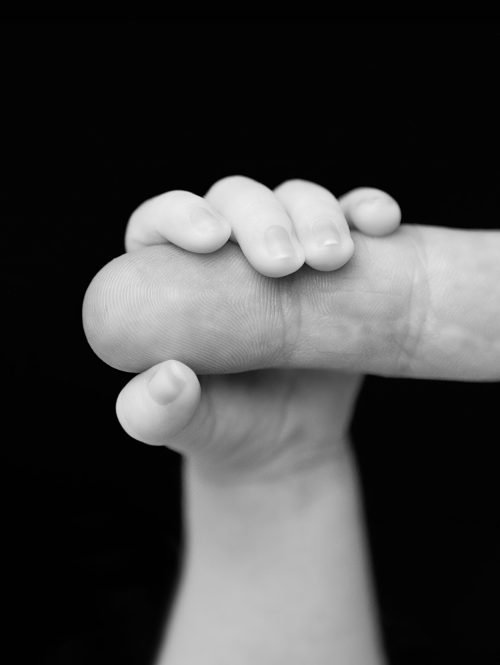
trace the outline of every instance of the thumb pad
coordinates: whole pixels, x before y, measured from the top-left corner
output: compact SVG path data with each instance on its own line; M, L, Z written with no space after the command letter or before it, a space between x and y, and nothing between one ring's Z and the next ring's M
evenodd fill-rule
M125 254L108 263L93 279L86 292L83 305L83 323L88 342L99 357L110 365L123 371L138 372L166 359L174 358L187 364L197 373L227 373L280 365L285 329L282 303L283 281L262 276L251 267L238 246L228 243L212 255L190 253L172 244L153 246Z

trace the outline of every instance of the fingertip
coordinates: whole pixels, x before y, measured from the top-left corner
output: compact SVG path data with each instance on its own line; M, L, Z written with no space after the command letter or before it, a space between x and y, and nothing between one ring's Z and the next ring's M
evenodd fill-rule
M350 209L350 217L354 226L367 235L376 236L384 236L392 234L400 225L402 216L401 209L398 203L390 196L384 193L371 195L361 199Z
M352 257L355 249L353 240L349 232L343 235L340 243L336 245L330 245L326 247L321 251L316 250L308 252L307 260L307 264L311 267L316 270L325 272L337 270L344 266Z
M207 253L215 251L227 242L231 234L231 225L221 215L200 196L184 190L173 190L152 198L140 205L130 216L125 233L125 250L131 251L152 245L170 243L196 253Z
M209 253L221 248L230 238L232 231L231 226L227 220L212 210L204 206L194 206L190 212L189 217L190 228L192 232L189 237L185 241L185 248L191 251L195 251L199 253Z
M167 445L192 419L199 405L201 394L201 388L195 373L185 365L175 360L167 360L136 376L124 386L117 399L116 412L118 419L124 430L133 438L150 445Z
M261 238L258 234L254 239L249 239L240 247L248 261L256 271L265 276L275 278L284 277L297 271L305 263L305 252L302 245L293 232L289 231L281 225L276 224L268 227Z
M288 257L270 259L267 257L251 258L247 256L247 258L255 270L265 277L278 278L287 276L299 270L305 262L305 256L304 251L301 246L294 256Z
M355 249L354 242L350 233L347 236L343 238L342 243L342 250L339 261L338 268L342 267L345 264L351 259L354 254Z
M386 236L396 231L401 222L402 215L400 206L394 198L383 190L371 187L358 187L342 196L339 200L341 207L350 226L369 236Z

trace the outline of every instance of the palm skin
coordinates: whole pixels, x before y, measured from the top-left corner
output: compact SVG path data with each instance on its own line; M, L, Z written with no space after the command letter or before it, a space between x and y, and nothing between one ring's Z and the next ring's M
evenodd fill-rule
M209 426L203 430L203 441L193 441L193 453L202 464L226 475L233 473L239 476L249 473L258 473L260 477L273 477L282 473L295 473L322 462L343 449L355 399L361 384L361 376L326 370L269 369L225 375L208 375L200 378L201 386L210 403Z

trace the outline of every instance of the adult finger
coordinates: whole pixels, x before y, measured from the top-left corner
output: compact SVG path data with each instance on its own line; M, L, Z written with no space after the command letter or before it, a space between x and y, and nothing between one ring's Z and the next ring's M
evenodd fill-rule
M171 245L152 247L118 257L99 272L88 288L84 302L84 325L88 340L98 355L111 365L127 371L140 371L166 358L176 358L192 367L197 374L234 372L269 367L319 367L380 375L465 380L499 380L500 372L500 233L493 231L465 231L403 224L397 233L382 239L356 234L356 255L340 272L318 272L306 266L294 275L280 280L267 279L252 269L238 248L229 242L215 255L188 254Z

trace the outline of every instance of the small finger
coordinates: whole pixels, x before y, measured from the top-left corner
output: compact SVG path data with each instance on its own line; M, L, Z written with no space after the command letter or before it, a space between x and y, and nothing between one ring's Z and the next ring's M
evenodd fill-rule
M295 233L294 226L286 211L270 189L255 180L242 176L229 176L215 183L206 194L206 198L211 205L220 212L223 217L230 220L235 239L249 262L259 273L269 277L280 277L293 273L303 265L305 257L303 249Z
M124 387L117 398L116 413L119 421L125 431L133 438L152 445L168 445L175 448L175 440L194 418L200 406L201 392L200 384L196 375L192 370L181 362L170 359L156 365L131 379Z
M287 211L293 222L296 234L304 249L306 263L316 270L329 271L337 269L344 265L352 257L354 250L354 246L348 225L338 201L330 191L316 183L299 179L293 179L283 183L274 190L275 195Z
M209 253L217 250L227 242L231 233L230 225L210 204L206 199L184 190L173 190L160 195L146 201L133 212L128 222L125 235L125 243L126 251L131 251L152 245L162 244L169 242L189 251L200 253Z
M399 205L395 199L387 193L380 189L368 187L361 187L352 190L339 198L340 205L349 224L363 233L372 236L386 236L392 234L400 226L402 213Z

